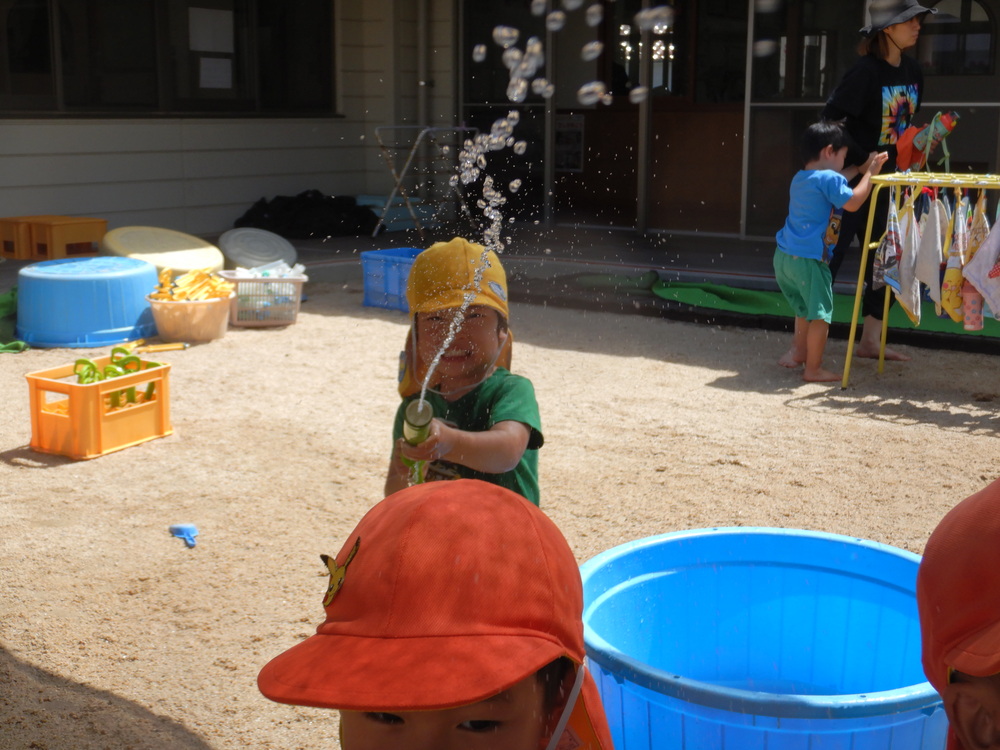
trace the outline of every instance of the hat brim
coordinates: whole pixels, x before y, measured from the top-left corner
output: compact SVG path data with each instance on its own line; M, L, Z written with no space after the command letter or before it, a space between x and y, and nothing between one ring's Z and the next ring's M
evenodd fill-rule
M950 650L945 657L946 663L955 669L966 674L983 677L1000 673L1000 622L996 622L962 641Z
M484 635L422 638L374 638L363 636L317 634L277 656L265 665L258 675L258 688L268 699L283 703L357 711L399 711L444 709L481 701L511 687L559 657L572 658L559 643L527 634Z
M937 14L938 8L926 8L919 6L915 6L906 9L885 23L878 25L866 26L859 31L865 35L871 35L888 27L894 25L908 21L917 15L928 14Z

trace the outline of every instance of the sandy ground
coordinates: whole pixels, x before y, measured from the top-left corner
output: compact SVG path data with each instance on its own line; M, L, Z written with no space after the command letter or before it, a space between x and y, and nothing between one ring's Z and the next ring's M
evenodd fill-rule
M257 693L254 677L265 660L309 634L321 618L325 576L319 553L334 554L363 512L380 498L394 409L397 354L406 328L402 313L362 307L357 287L311 283L298 323L285 329L234 329L217 342L157 356L171 365L173 435L86 462L32 452L26 373L70 362L90 350L36 350L0 358L0 564L4 591L0 607L0 745L4 748L336 748L336 718L332 712L272 704ZM915 362L889 365L881 377L870 360L856 363L850 389L807 384L774 363L788 345L787 335L689 324L646 317L514 305L515 370L534 380L543 417L542 506L560 525L581 561L622 542L673 530L729 525L797 527L860 536L918 552L944 511L997 476L998 390L995 357L907 348ZM190 550L166 528L184 521L200 528L197 546ZM841 367L845 343L830 342L829 363Z

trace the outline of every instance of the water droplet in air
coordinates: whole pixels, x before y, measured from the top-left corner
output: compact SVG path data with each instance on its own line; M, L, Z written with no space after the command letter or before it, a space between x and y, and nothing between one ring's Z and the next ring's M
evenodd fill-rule
M603 7L599 4L593 4L587 8L586 14L585 16L586 24L591 27L596 27L603 21Z
M452 187L457 187L459 183L459 175L452 175L449 179L449 185Z
M674 12L672 8L668 6L659 6L639 11L634 18L636 24L640 31L648 31L655 30L657 26L667 28L672 25Z
M518 155L523 155L526 151L527 146L526 141L520 140L515 143L513 147L514 153Z
M484 61L486 57L487 53L486 45L482 44L478 44L474 46L472 53L472 57L473 61L479 63Z
M530 8L532 14L536 16L540 16L545 13L547 4L546 0L531 0L531 4Z
M610 93L606 93L600 97L601 103L605 105L610 105L613 101L613 97Z
M603 43L599 41L591 41L584 45L581 50L581 59L588 62L596 59L603 53Z
M515 193L518 191L521 186L522 182L520 179L513 179L509 184L509 188L510 192Z
M632 88L629 92L629 101L635 104L642 102L648 98L649 91L648 87L639 86Z
M519 30L509 26L498 25L493 30L492 34L494 42L498 45L506 49L516 43L519 37Z
M549 99L553 96L555 92L555 88L554 84L547 83L544 88L542 92L540 92L541 96L545 99Z
M568 11L573 11L579 8L583 4L583 0L562 0L562 4L564 8Z
M548 83L547 79L543 77L533 79L531 86L533 93L540 95L542 95Z
M507 96L509 100L516 103L523 102L527 96L528 84L526 80L522 78L512 78L507 88Z
M581 86L577 93L577 98L580 104L587 105L592 105L597 103L606 92L606 88L603 82L594 81Z
M546 28L550 31L556 32L561 30L565 26L566 17L565 12L558 10L550 12L546 18Z
M756 57L767 57L775 54L778 48L778 43L774 40L766 39L764 40L759 40L754 42L753 47L753 55Z
M523 54L521 50L516 47L508 47L503 51L502 60L505 67L509 70L513 70L521 62Z

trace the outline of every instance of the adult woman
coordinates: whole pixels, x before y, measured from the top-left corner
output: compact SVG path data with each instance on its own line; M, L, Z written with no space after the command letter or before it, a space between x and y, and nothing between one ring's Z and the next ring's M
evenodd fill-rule
M923 75L917 61L903 54L903 50L916 45L924 17L938 10L924 7L915 0L868 0L866 15L869 24L862 29L863 39L859 46L860 58L844 76L828 100L822 113L822 119L843 120L851 142L845 164L853 167L848 177L863 173L868 160L875 152L888 151L889 157L885 171L895 168L897 139L911 123L912 118L919 108L923 92ZM876 206L872 207L871 198L857 211L844 213L840 235L830 266L834 279L853 239L863 242L869 212L875 210L873 227L880 233L887 223L888 191L881 191ZM860 357L878 357L886 288L871 290L873 253L870 253L865 273L866 287L863 303L864 324L856 355ZM908 356L887 348L885 359L908 360Z

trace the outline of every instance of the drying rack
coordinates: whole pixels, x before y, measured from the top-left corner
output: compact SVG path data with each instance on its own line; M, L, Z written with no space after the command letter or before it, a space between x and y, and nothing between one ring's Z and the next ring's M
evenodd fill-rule
M450 184L450 176L457 175L458 159L465 139L475 137L479 132L477 128L464 126L438 127L396 125L376 127L375 134L380 150L394 181L394 186L382 210L379 221L372 234L374 238L383 226L396 198L400 197L422 241L426 239L417 207L429 205L436 211L443 203L454 200L461 210L469 211L459 187ZM406 187L408 178L414 190L423 194L419 197Z
M885 175L878 175L871 178L873 186L870 205L874 206L880 190L887 187L898 186L914 188L937 187L961 189L1000 190L1000 175L904 172ZM862 247L861 262L859 271L841 388L846 389L848 384L858 320L864 288L864 276L869 253L878 247L881 237L872 243L872 233L875 210L870 210L868 215L865 237ZM882 322L878 368L879 374L884 371L885 354L891 290L886 293Z

